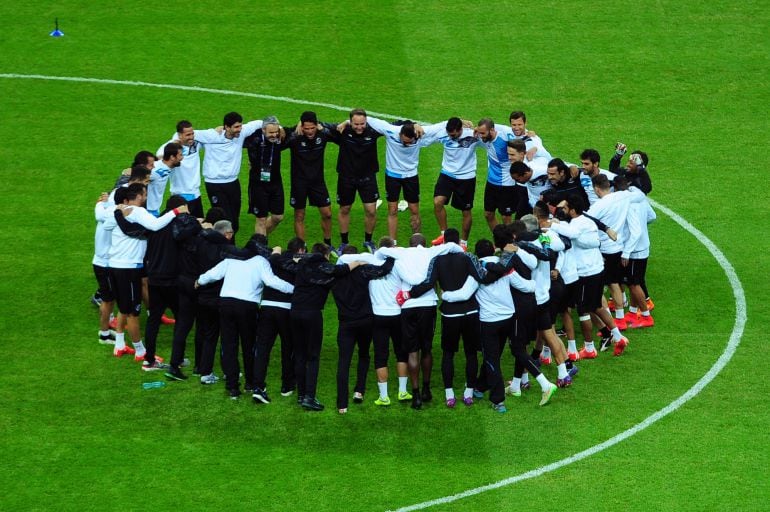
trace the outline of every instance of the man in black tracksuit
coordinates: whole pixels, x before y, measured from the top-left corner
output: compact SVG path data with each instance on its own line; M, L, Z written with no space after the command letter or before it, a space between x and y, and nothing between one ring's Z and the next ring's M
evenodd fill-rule
M362 109L355 109L350 112L349 122L341 132L330 130L331 141L339 146L339 150L336 169L338 173L337 192L337 202L340 207L338 219L341 239L343 248L349 241L350 211L357 191L364 205L365 217L365 238L364 245L370 252L374 252L375 248L372 238L376 221L376 202L379 197L376 174L379 170L377 147L377 139L382 136L368 125L366 112Z
M395 260L389 257L382 266L367 264L357 268L344 277L336 280L332 288L332 292L337 306L339 323L337 340L338 346L337 389L337 411L343 414L347 411L348 401L350 365L355 347L358 346L358 359L356 384L354 390L354 402L362 403L370 360L369 356L373 329L373 314L368 285L369 281L383 277L392 271ZM343 250L343 254L355 255L359 252L355 246L349 245Z
M555 158L549 161L547 171L548 180L551 184L551 188L545 191L542 195L545 202L554 207L569 196L574 194L578 195L584 200L584 204L589 204L587 194L584 189L579 177L572 177L570 169L561 158Z
M294 363L294 345L292 339L292 334L290 314L292 295L266 286L263 293L257 330L257 336L255 348L255 360L254 379L259 393L255 393L255 397L259 402L267 403L271 401L266 391L266 382L267 370L271 352L278 335L281 339L281 396L291 396L296 385ZM306 253L305 242L297 237L288 242L287 251L280 254L272 254L269 259L273 273L286 282L294 284L297 265L296 256Z
M265 119L262 127L244 140L244 147L247 151L249 161L248 212L256 217L255 232L260 234L267 235L282 221L285 207L284 200L284 191L281 173L281 152L289 147L281 139L281 129L276 118L271 116Z
M615 147L615 152L609 164L609 171L627 179L630 185L637 187L647 196L652 190L652 185L650 176L647 167L649 161L646 153L642 151L636 150L631 153L629 158L627 167L620 167L621 160L627 149L625 144L619 143Z
M328 261L330 248L325 244L318 243L312 247L312 253L300 259L294 283L294 292L291 302L291 311L292 333L295 351L295 371L298 393L298 401L304 409L318 411L323 410L324 406L316 399L316 394L320 352L323 339L323 310L329 291L335 280L346 275L361 264L354 261L347 265L334 265Z

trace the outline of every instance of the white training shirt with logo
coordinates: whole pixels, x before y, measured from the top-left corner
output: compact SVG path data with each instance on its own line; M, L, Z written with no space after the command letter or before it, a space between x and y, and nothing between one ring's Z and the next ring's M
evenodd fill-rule
M424 137L417 140L416 143L406 146L401 141L400 136L401 126L397 126L375 118L369 117L368 120L369 126L374 130L383 135L386 141L386 175L395 178L405 178L417 176L420 150L430 143Z
M476 177L477 163L476 149L482 142L473 135L473 129L463 128L462 133L458 139L452 139L446 131L446 121L424 127L425 133L423 137L428 144L440 143L444 147L441 173L451 178L461 180L472 179Z
M203 174L205 182L214 183L229 183L235 181L240 173L243 151L244 140L262 127L262 120L256 120L244 124L238 137L229 139L225 136L225 132L219 133L214 129L195 131L195 139L204 145L205 153L203 163Z
M190 201L200 197L201 177L201 165L200 157L203 146L199 141L194 140L191 146L182 145L182 149L183 159L179 167L175 169L170 178L170 195L179 195ZM156 154L159 160L162 159L165 146L170 143L177 142L177 134L174 134L170 140L159 148Z

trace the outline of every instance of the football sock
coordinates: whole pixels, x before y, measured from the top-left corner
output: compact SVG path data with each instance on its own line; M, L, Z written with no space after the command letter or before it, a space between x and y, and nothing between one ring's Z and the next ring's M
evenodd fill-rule
M585 341L585 349L590 352L591 351L595 351L595 349L593 341Z
M365 241L367 242L371 242L372 240L372 233L365 232ZM345 234L346 236L347 238L347 234Z
M455 398L454 392L452 388L445 388L445 396L447 400Z
M624 308L622 307L620 307L615 309L615 318L618 319L623 319L625 315Z
M571 352L577 352L576 344L576 340L572 339L573 340L568 340L568 351Z
M146 352L146 350L141 339L137 342L133 342L132 344L135 350L136 350L136 354L134 354L138 357L143 357Z
M324 242L327 246L331 246L331 238L324 238Z
M551 353L550 348L546 346L546 347L543 348L541 357L546 359L551 358Z
M538 383L541 387L544 390L548 389L551 385L550 381L549 381L545 375L541 373L536 379Z
M642 316L648 317L651 316L649 310L642 312Z
M377 383L379 391L380 398L386 398L388 395L388 385L387 381L385 382L379 382Z
M121 350L125 348L125 333L116 333L115 336L115 350Z
M341 243L345 243L345 244L349 243L349 233L347 232L343 233L340 233Z
M521 390L521 383L522 379L514 377L511 382L510 387L514 392L520 392Z
M565 362L557 366L557 368L558 378L563 379L567 377L568 375Z
M472 398L473 394L473 389L471 388L466 387L464 390L463 397L466 398Z
M529 382L529 373L524 373L520 379L522 384L528 384Z
M399 393L407 391L407 387L408 377L398 377L399 387Z
M616 341L620 340L622 337L622 336L619 329L616 326L611 332L613 340Z
M638 308L633 306L631 306L628 308L630 313L635 314L637 313Z

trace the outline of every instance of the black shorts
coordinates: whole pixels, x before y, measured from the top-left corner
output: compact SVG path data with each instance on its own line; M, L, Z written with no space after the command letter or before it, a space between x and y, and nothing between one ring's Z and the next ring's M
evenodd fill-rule
M398 202L402 189L403 191L403 198L409 203L419 203L419 180L418 176L403 178L396 178L386 175L385 179L386 195L386 200L389 202Z
M537 310L535 319L536 327L537 331L542 331L550 329L553 325L553 318L551 310L550 301L549 301L537 306Z
M577 307L579 315L585 315L594 312L602 306L602 301L604 284L603 279L603 273L599 273L591 276L584 277L580 277L578 281L579 287L579 291Z
M248 191L249 199L249 213L259 218L265 218L269 214L280 215L284 215L285 203L282 181L265 183L251 179L249 185Z
M554 281L552 278L549 293L550 297L549 302L552 318L555 319L557 315L567 310L566 297L566 287L560 274Z
M492 184L487 182L485 187L484 200L484 212L491 212L497 211L504 216L511 216L514 212L516 205L516 199L515 192L513 187L506 187Z
M98 292L97 292L104 302L113 302L115 298L115 295L108 268L96 265L93 265L94 272L98 285Z
M421 350L425 353L430 353L432 349L433 339L435 331L436 311L436 306L425 306L423 307L418 307L402 309L401 317L402 333L402 338L404 347L408 353L417 352Z
M376 175L373 173L369 175L360 177L351 177L342 175L338 175L337 190L337 203L342 206L348 206L353 204L357 191L361 200L365 204L375 203L379 197Z
M457 352L459 349L459 340L462 337L466 353L472 350L476 351L480 349L479 334L479 315L477 313L462 316L452 317L441 316L441 347L444 352Z
M305 209L307 201L311 207L326 207L331 205L328 189L322 176L321 178L311 181L307 181L300 179L292 179L290 194L290 205L295 209Z
M393 351L396 357L397 362L402 363L406 363L408 359L408 352L404 349L402 341L402 336L401 315L385 316L374 315L373 319L372 334L372 339L374 347L374 351L375 369L387 367L390 341L392 341Z
M463 211L471 210L473 205L475 193L476 182L475 178L459 180L440 173L434 189L434 197L447 197L447 202L451 202L451 206L456 209Z
M113 285L118 308L119 312L125 315L137 316L141 313L142 291L141 276L140 269L122 269L110 268L110 278Z
M648 258L644 258L642 259L629 259L627 267L625 269L627 281L629 285L640 285L644 284Z
M621 258L621 253L606 254L602 253L604 261L604 268L603 272L604 282L605 285L614 284L618 284L622 282L626 270L622 267Z

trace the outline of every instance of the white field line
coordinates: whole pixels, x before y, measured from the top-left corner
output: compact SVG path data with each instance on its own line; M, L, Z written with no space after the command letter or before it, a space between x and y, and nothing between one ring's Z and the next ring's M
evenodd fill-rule
M733 290L736 312L734 326L725 349L711 368L689 389L682 395L666 406L632 427L598 444L563 459L499 481L451 495L395 509L393 512L406 512L425 509L434 506L449 503L540 476L584 459L609 448L625 440L650 426L662 418L676 411L688 401L696 396L716 377L732 358L739 345L747 319L745 294L741 283L732 265L718 247L700 231L682 217L667 207L650 199L652 205L667 215L706 247L723 270ZM249 97L289 103L319 106L342 111L350 111L350 107L326 103L301 100L287 97L200 87L145 82L76 77L16 74L0 74L0 78L49 80L150 87ZM371 115L395 120L399 116L369 111Z

